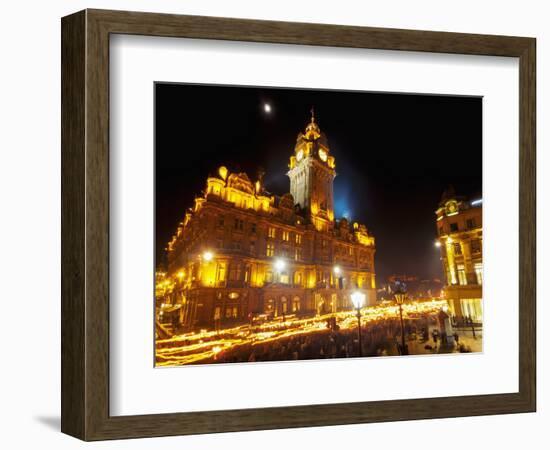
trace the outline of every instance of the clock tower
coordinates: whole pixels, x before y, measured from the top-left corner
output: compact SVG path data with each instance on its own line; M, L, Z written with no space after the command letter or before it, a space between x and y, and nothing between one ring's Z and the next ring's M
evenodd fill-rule
M310 121L307 125L304 133L299 133L293 154L290 158L288 175L290 179L290 192L294 198L295 203L308 210L312 221L318 230L325 231L332 228L334 220L333 181L336 174L334 157L330 153L326 136L321 131L315 120L314 112L312 108Z

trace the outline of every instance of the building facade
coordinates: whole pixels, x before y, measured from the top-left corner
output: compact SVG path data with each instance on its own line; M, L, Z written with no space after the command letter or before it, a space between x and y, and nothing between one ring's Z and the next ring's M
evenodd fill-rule
M365 294L367 303L374 303L376 299L374 262L375 242L363 224L351 223L344 218L336 220L334 216L333 179L336 175L334 157L330 155L328 143L313 115L304 133L299 133L289 165L290 192L280 196L270 194L265 189L261 177L253 182L246 173L230 173L226 167L220 167L216 176L207 177L204 194L197 197L167 247L167 270L157 277L157 318L162 322L174 319L176 313L179 325L189 329L198 328L209 329L247 322L259 316L270 318L292 315L312 315L328 313L351 308L350 293L359 289Z
M444 293L449 305L450 312L460 320L471 319L476 322L482 322L482 287L483 283L482 232L482 200L471 201L458 197L452 191L445 193L436 213L437 218L436 222L438 235L436 243L440 248L446 282Z

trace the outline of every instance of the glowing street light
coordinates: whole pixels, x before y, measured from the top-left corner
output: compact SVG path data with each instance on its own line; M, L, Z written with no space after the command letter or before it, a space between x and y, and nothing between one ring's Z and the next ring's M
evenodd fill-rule
M361 324L361 307L363 306L365 299L365 294L359 291L356 291L351 294L351 301L357 312L358 326L358 334L359 352L359 356L362 357L362 347Z
M210 251L205 251L202 256L203 256L204 261L209 262L213 260L214 254Z
M272 110L272 109L271 105L269 103L265 103L263 107L264 108L264 112L268 114L270 114Z
M440 248L441 246L441 242L439 241L435 241L434 245L436 248Z
M338 266L334 266L333 270L335 274L335 275L339 276L341 273L341 268Z
M276 271L280 273L281 272L285 269L286 265L286 263L285 261L281 259L277 259L274 264Z

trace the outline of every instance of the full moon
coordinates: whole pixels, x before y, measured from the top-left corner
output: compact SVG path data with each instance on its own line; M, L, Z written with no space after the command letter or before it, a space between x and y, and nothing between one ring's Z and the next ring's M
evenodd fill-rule
M270 104L266 103L264 105L264 112L269 114L270 112L271 114L272 109Z

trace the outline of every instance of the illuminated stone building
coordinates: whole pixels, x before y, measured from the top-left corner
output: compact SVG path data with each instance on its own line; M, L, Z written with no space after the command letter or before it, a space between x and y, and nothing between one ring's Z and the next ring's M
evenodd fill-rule
M246 173L230 173L226 167L220 167L216 175L207 178L204 194L196 198L167 247L168 270L162 281L162 289L157 289L157 304L170 311L178 309L180 325L187 328L217 328L250 321L259 316L269 318L297 315L323 314L351 308L350 293L359 288L366 296L366 303L374 303L376 299L374 262L375 242L365 226L334 218L333 180L336 175L334 158L331 154L326 137L320 130L313 115L303 134L299 133L289 164L290 192L280 196L270 194L265 190L261 177L253 182Z
M459 319L468 318L478 322L482 322L482 295L483 273L482 246L482 200L468 201L455 195L452 190L445 193L436 212L438 237L436 245L440 247L446 282L444 293L449 304L450 312Z

